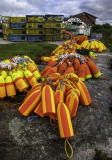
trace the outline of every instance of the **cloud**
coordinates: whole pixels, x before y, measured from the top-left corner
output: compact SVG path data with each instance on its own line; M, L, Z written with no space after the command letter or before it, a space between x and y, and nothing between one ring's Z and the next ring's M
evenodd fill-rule
M87 12L97 17L98 17L97 22L98 23L102 24L103 23L108 23L112 24L112 1L110 0L99 0L101 1L95 0L56 0L2 0L0 3L0 14L4 16L24 16L30 14L38 15L43 14L62 14L66 16L74 15L83 12Z
M111 17L112 13L112 1L110 0L99 0L101 1L94 0L88 1L90 0L87 0L83 1L80 5L80 9L82 9L82 10L94 15L97 17L98 17L97 22L98 23L102 24L103 23L108 23L112 24L112 15Z

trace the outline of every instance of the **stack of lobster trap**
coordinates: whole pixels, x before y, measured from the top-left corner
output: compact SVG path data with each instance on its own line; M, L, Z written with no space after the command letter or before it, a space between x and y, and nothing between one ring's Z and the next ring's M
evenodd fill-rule
M4 39L7 40L9 40L9 36L11 31L10 28L10 24L11 18L7 16L2 16L2 27L3 29L2 30Z
M64 16L62 15L45 15L45 36L47 41L51 41L60 40L62 39L62 22L64 18Z
M26 28L26 17L11 17L11 23L10 24L11 32L9 38L10 36L10 41L27 41Z
M27 38L29 38L26 40L31 41L44 41L45 40L44 31L44 16L42 15L26 15L26 22L27 20L26 27Z
M64 18L64 16L62 15L26 15L26 17L2 17L3 28L3 32L4 38L5 39L12 41L48 41L62 40L63 36L62 35L62 22Z

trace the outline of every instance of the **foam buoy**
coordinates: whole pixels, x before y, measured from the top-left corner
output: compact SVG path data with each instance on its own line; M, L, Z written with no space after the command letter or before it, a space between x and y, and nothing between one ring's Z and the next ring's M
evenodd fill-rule
M74 134L74 133L71 120L69 111L65 103L59 103L57 107L57 112L58 126L61 139L62 138L68 138L75 135Z

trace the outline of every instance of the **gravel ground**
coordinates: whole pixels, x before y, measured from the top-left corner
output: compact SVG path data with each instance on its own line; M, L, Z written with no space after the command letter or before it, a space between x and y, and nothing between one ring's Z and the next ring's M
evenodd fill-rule
M27 117L22 117L17 114L18 108L21 105L24 98L24 93L19 94L19 92L15 98L11 100L12 99L5 98L4 100L0 100L0 121L1 119L0 128L0 140L1 144L0 149L1 149L0 154L0 160L60 160L64 160L68 159L66 156L64 149L64 139L59 138L58 127L57 123L54 127L51 127L50 123L48 118L40 118L36 119L31 122L27 122ZM91 96L92 103L98 104L99 108L97 109L92 108L89 106L84 107L84 106L79 105L78 110L76 116L72 120L74 131L74 136L69 139L74 151L73 159L72 157L71 160L94 160L95 155L96 153L96 149L102 151L102 153L106 153L108 158L112 159L112 114L110 110L112 106L112 90L110 90L110 86L112 86L112 70L109 69L110 65L110 58L112 58L112 54L106 52L99 55L96 60L94 60L96 64L102 73L102 77L106 77L106 80L98 79L91 79L85 82ZM43 65L38 65L39 69L42 70Z
M0 38L0 44L7 44L16 43L20 43L18 42L13 42L6 40L5 40L2 38ZM58 45L62 44L62 43L66 41L53 41L55 42L49 41L45 41L45 43L53 44ZM28 43L27 41L26 43ZM34 43L35 43L35 42L34 41Z
M10 42L12 41L5 40L2 38L0 38L0 44L7 44L16 43L14 42Z

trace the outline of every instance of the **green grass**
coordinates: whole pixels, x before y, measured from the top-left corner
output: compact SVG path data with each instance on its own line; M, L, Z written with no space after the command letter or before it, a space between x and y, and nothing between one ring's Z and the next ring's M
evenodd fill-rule
M7 59L5 58L12 57L18 55L26 55L33 59L36 63L39 63L40 61L41 56L49 56L50 54L57 46L53 44L41 43L43 42L39 43L21 43L23 42L19 43L5 44L0 44L0 60Z

